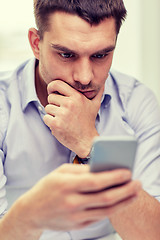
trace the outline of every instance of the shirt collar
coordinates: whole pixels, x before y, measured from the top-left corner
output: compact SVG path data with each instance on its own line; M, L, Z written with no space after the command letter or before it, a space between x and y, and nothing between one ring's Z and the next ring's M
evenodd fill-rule
M111 82L112 78L110 74L110 72L107 79L106 78L105 86L101 101L101 106L98 112L97 117L98 118L96 118L99 123L101 116L101 115L103 111L104 108L108 108L107 107L110 102L111 98L111 92L112 94L111 87Z
M107 79L106 79L104 91L102 98L102 102L100 103L104 104L104 108L105 106L106 108L109 103L111 99L112 93L112 78L110 74L110 72Z
M112 78L111 77L110 72L107 79L106 78L105 86L101 101L101 106L106 108L108 105L111 99L112 92L111 83Z
M22 68L18 70L20 70L18 76L20 89L22 106L23 111L25 111L26 108L30 102L33 102L40 103L36 93L35 82L35 67L36 59L32 59L20 67Z

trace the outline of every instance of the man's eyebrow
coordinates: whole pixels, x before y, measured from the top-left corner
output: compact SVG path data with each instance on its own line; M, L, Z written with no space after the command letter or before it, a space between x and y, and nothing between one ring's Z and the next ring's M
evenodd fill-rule
M73 50L66 47L62 46L58 44L54 44L52 43L50 44L53 49L54 47L54 49L59 51L72 53L76 54L77 53ZM113 51L115 49L115 45L110 45L112 46L109 46L103 49L101 49L92 54L92 55L101 54L106 54Z
M115 49L115 45L111 46L110 46L103 49L99 50L92 54L92 55L101 54L106 54L113 51Z
M66 52L74 53L76 52L66 47L62 46L58 44L54 44L52 43L50 44L53 49L54 47L54 49L59 51Z

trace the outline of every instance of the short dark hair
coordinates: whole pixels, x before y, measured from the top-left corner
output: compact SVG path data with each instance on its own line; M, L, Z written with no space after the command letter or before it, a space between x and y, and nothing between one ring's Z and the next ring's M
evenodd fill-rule
M60 11L76 15L80 17L85 20L92 25L98 25L104 18L108 18L112 17L115 19L116 25L116 31L118 35L123 20L125 20L127 12L123 2L123 0L34 0L34 12L36 24L39 31L40 37L42 40L44 32L49 30L49 24L48 20L50 15L56 11Z

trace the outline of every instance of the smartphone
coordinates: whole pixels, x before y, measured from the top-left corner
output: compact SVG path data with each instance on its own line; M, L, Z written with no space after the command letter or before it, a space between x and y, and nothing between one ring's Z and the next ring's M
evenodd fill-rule
M93 172L107 171L110 170L122 168L133 170L134 162L136 156L137 144L137 139L133 136L98 136L100 137L96 137L93 143L93 144L90 156L90 171Z

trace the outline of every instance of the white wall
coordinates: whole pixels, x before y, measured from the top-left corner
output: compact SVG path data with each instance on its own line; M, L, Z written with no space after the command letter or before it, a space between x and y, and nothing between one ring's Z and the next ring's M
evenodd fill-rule
M124 2L128 11L128 16L126 21L123 25L118 39L117 49L116 49L113 63L113 67L123 72L134 76L151 88L157 97L160 103L160 13L160 0L154 0L150 1L146 0L124 0Z
M113 63L112 67L118 70L133 76L143 82L151 88L157 96L160 102L160 65L159 67L160 59L160 13L160 0L124 0L128 13L127 19L122 27L119 35ZM33 55L28 42L27 35L28 28L35 25L33 15L33 0L7 0L9 1L0 0L0 70L12 69L20 63Z
M160 101L160 0L155 0L149 1L145 0L141 0L140 3L141 10L142 14L142 34L141 39L142 55L141 62L142 60L142 65L143 81L151 88L152 88L156 95L159 101Z
M122 26L119 34L115 53L114 58L113 64L112 66L118 70L133 76L139 79L142 79L141 62L141 34L140 19L140 15L139 0L133 0L135 1L128 0L124 0L125 5L127 9L127 18L125 22L124 22Z
M33 7L33 0L7 0L9 1L0 0L0 71L3 70L13 69L20 63L30 57L33 56L29 45L27 35L29 27L34 26Z

